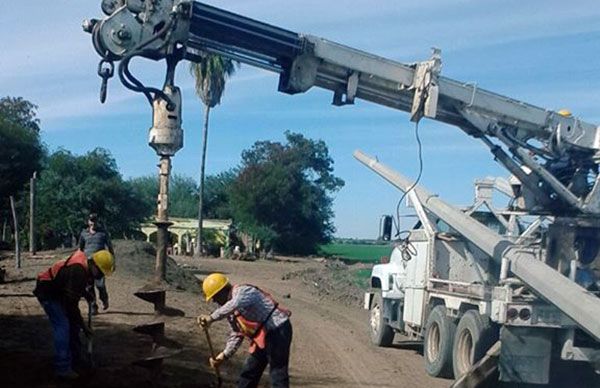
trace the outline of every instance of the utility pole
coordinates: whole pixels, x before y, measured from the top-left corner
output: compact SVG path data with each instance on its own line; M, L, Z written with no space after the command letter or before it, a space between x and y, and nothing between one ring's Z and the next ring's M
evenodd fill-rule
M36 193L36 186L37 172L34 172L32 177L30 180L30 208L29 231L29 250L32 256L36 254L36 238L35 229Z
M19 239L19 234L18 223L14 198L11 194L10 199L11 210L13 219L14 231L15 254L15 258L16 268L19 269L21 268L20 244Z

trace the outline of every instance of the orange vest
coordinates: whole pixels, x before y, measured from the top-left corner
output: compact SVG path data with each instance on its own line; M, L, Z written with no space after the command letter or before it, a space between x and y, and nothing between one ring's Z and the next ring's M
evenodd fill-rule
M270 294L255 286L247 284L246 286L254 287L275 305L264 322L257 322L249 320L242 315L239 311L235 310L234 313L235 318L241 333L250 340L250 345L249 352L254 353L257 349L264 349L266 346L266 338L267 332L265 327L266 323L275 310L279 310L291 317L291 311L282 307L274 300ZM235 285L234 288L239 286Z
M37 277L37 281L52 281L63 267L68 266L75 265L79 265L83 266L87 273L88 268L87 258L84 252L79 250L66 259L61 260L57 262L51 267L44 271L39 273Z

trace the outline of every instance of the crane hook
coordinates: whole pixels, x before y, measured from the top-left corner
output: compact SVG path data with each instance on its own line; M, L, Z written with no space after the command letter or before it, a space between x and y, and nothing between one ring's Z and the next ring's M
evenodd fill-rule
M97 72L101 79L102 79L101 83L100 94L100 102L103 103L106 101L108 80L114 75L114 64L111 60L102 59L99 63Z

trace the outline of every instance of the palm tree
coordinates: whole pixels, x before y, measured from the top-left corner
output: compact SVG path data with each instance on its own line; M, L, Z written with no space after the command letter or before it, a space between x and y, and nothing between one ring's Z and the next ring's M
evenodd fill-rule
M198 207L198 223L197 248L194 255L197 257L201 256L202 240L203 204L205 167L209 119L210 110L220 103L225 88L226 80L233 75L236 69L240 64L215 54L204 53L200 62L190 64L190 71L195 79L195 87L196 93L204 105L204 122L202 152L200 175L199 200Z

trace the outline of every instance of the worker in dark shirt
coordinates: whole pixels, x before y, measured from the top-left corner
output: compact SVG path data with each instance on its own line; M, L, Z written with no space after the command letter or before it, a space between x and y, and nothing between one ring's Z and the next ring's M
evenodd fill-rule
M114 271L114 259L112 254L105 250L97 251L89 262L84 252L79 250L67 258L57 262L51 267L38 274L34 295L38 298L48 317L52 326L55 350L54 363L56 375L60 378L72 380L78 377L73 369L73 365L79 362L81 345L79 339L79 333L82 329L88 338L92 336L92 331L83 320L79 308L79 300L85 296L87 287L95 280L109 275Z
M114 252L108 232L98 223L98 215L95 213L91 213L88 218L88 227L81 232L79 240L79 249L84 251L89 261L95 252L106 249L114 256ZM95 284L91 286L89 294L92 311L95 316L98 312L98 306L96 302L96 295L94 287L98 289L99 297L103 305L104 310L108 309L109 305L109 298L106 286L105 279L103 278L94 281Z

